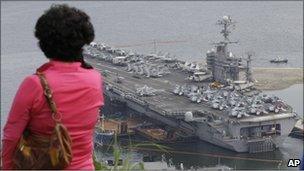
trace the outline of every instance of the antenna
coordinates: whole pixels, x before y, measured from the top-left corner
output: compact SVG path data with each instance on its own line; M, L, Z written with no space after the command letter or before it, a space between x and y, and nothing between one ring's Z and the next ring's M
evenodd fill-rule
M156 40L154 38L153 42L154 54L156 54Z
M224 17L220 20L218 20L216 24L218 25L222 25L223 27L223 28L220 33L223 34L225 42L226 43L230 43L229 38L228 39L230 32L231 34L231 30L235 28L235 24L236 22L232 20L230 16L222 16Z
M253 82L251 67L251 64L252 58L251 58L254 54L254 52L249 52L245 53L247 54L247 59L245 59L246 61L246 81L249 82Z

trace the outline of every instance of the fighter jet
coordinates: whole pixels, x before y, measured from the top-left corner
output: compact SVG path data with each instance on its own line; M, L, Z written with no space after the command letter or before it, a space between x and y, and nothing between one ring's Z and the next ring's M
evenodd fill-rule
M149 87L146 85L142 86L144 87L140 87L136 88L136 93L141 96L152 96L156 95L156 92L159 91L151 87Z

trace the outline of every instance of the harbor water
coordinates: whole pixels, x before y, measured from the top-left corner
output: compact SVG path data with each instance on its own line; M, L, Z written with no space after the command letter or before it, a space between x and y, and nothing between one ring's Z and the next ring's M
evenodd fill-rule
M149 1L135 2L71 2L63 1L84 10L90 15L96 32L96 42L104 42L110 45L142 53L149 53L155 50L165 52L184 60L195 61L205 61L205 52L213 47L212 43L222 40L218 33L221 28L214 23L224 15L231 15L238 23L231 37L231 41L240 41L238 46L231 45L231 50L238 56L243 56L249 51L254 51L253 66L258 67L303 67L303 8L303 2L277 2L273 1L269 2L254 1L250 2L225 1L221 2L169 2ZM38 18L53 2L43 2L39 1L23 2L15 1L11 2L5 1L1 3L1 132L17 89L24 77L33 73L37 67L47 61L38 47L33 33L35 24ZM253 158L285 161L281 168L286 168L286 162L289 158L299 158L303 152L303 140L288 137L281 148L273 152L255 154L239 153L232 152L202 141L191 143L171 145L173 151L184 151L189 153L174 153L166 154L167 158L172 158L173 163L178 166L182 162L186 168L195 167L201 168L207 166L213 166L219 163L238 169L278 169L278 163L246 160L236 158ZM303 84L297 84L283 90L265 92L270 94L274 94L282 98L290 104L298 114L303 116ZM289 59L288 64L270 64L269 60L278 56ZM134 151L130 154L135 161L140 160L147 151ZM205 156L200 154L214 154L224 156L232 156L234 159ZM104 151L98 151L99 157L109 158L111 154ZM163 152L151 152L159 157Z

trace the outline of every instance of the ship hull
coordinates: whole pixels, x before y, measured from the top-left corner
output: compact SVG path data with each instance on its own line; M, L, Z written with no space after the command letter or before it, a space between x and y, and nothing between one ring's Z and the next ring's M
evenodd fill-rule
M259 143L259 146L270 146L268 147L260 147L265 149L261 149L261 150L270 151L272 151L277 148L281 147L285 139L286 139L293 128L295 124L296 120L291 118L287 118L289 119L283 119L281 120L268 122L258 123L255 125L268 125L273 123L274 122L281 125L281 133L280 135L276 135L269 137L260 137L249 139L245 139L237 137L235 138L229 138L222 135L218 130L211 127L206 123L198 123L197 126L196 134L199 138L199 139L210 143L221 147L227 149L238 152L252 152L251 149L251 144L255 143ZM246 127L246 125L242 125L242 127ZM267 145L267 143L269 144L271 145Z

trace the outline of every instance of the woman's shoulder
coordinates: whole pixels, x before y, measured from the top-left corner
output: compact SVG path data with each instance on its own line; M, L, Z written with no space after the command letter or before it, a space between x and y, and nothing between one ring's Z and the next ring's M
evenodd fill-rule
M102 79L102 74L99 72L101 71L99 71L94 68L92 69L86 70L91 73L90 74L94 77L98 79Z
M102 77L101 73L97 70L93 68L94 69L85 69L87 73L88 73L90 77L98 80L102 79Z
M29 75L25 77L22 83L23 84L34 86L39 86L40 84L40 82L38 76L34 74L30 75Z
M101 75L101 73L97 70L94 68L89 70L91 71L91 72L96 75L100 77Z
M84 71L88 74L84 74L86 75L82 78L83 83L87 83L93 86L95 85L98 89L100 87L100 83L101 85L103 81L103 78L101 74L98 70L94 69L84 69L87 71Z
M40 82L38 76L34 75L28 75L30 76L26 76L21 83L19 87L19 90L23 92L23 91L26 92L31 92L31 94L36 94L34 93L42 91L42 85L41 87Z

